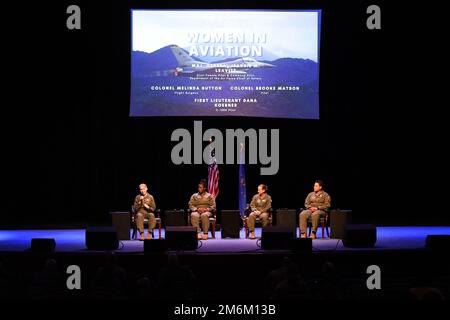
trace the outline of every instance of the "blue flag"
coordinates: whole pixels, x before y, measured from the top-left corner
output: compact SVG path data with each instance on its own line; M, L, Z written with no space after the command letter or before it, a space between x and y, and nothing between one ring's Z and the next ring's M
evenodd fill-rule
M247 207L246 186L245 172L244 155L244 150L242 142L241 144L240 154L239 171L239 208L241 216L243 217L245 213L246 205Z

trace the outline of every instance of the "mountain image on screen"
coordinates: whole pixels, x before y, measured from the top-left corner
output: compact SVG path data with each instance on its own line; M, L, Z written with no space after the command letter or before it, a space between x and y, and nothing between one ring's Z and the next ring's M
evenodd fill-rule
M251 71L255 76L262 79L258 81L233 80L216 81L210 80L193 80L189 77L176 76L175 74L178 63L171 50L172 44L151 53L132 51L132 116L176 116L180 115L193 116L218 116L217 112L212 108L191 104L192 96L173 96L168 92L163 90L157 91L150 91L148 87L152 85L163 86L222 86L223 90L219 93L211 91L199 92L198 98L229 96L235 98L252 98L257 99L258 103L248 103L245 107L240 109L237 115L248 116L288 117L314 119L318 119L318 64L312 60L291 58L280 58L273 61L264 60L260 62L273 64L276 68L263 68ZM284 87L301 85L301 91L271 91L263 95L257 92L226 90L232 86L269 86ZM234 58L212 61L210 63L221 63L236 60ZM198 58L193 57L194 60L201 62Z

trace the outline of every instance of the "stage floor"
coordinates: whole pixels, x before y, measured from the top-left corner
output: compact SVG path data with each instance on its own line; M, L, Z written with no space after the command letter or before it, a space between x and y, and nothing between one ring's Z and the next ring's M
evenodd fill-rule
M324 251L377 250L415 250L424 248L426 236L432 234L446 234L450 235L450 227L377 227L377 242L374 248L368 248L360 249L343 247L342 241L335 239L321 239L321 234L319 229L318 234L319 239L313 240L313 251L319 252ZM85 249L85 229L78 229L60 230L54 229L52 230L0 230L0 251L5 252L19 252L29 249L32 238L54 238L56 241L56 251L61 252L81 253L92 252ZM244 239L244 231L241 231L241 239L222 239L219 231L216 234L216 239L209 239L201 242L200 248L196 250L196 253L261 253L265 251L259 248L259 240ZM133 253L143 253L143 241L129 241L122 241L121 249L116 252ZM256 229L256 235L260 236L262 230ZM155 229L155 237L159 234ZM164 230L162 235L164 238Z

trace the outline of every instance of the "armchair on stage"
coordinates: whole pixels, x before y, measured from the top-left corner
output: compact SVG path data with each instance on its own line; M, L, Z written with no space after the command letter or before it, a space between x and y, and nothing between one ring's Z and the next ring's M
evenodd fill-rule
M210 210L210 212L211 214L209 218L210 227L212 239L215 239L216 224L217 218L217 209L214 208ZM191 215L192 211L191 209L187 209L188 219L188 225L192 225L191 222ZM199 221L199 222L201 226L201 218Z
M247 222L248 222L248 218L252 211L250 206L248 203L247 206L244 212L243 223L244 221L245 233L245 237L248 238L250 233ZM271 226L273 222L273 208L270 208L268 211L268 225ZM261 225L262 223L262 221L260 217L258 216L255 221L255 225Z
M324 209L325 215L321 215L319 219L319 226L321 227L322 237L323 238L325 238L325 230L328 238L330 237L330 209L329 207L328 209ZM312 216L309 216L307 220L307 230L308 237L309 237L312 231ZM300 212L301 212L305 209L304 208L300 208Z
M136 216L137 212L135 210L133 206L131 208L131 215L130 215L132 230L132 235L131 239L133 239L133 240L137 239L137 233L138 233L137 229L136 220ZM154 213L157 227L158 227L158 238L161 239L162 237L161 231L162 229L162 225L160 213L160 209L156 209L153 213ZM144 217L144 228L148 228L148 218ZM154 239L153 229L152 231L152 236Z

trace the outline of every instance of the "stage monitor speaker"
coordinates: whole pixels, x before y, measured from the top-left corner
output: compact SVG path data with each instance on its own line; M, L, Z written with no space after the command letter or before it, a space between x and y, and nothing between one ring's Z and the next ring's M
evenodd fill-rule
M352 211L350 210L342 210L338 209L336 210L331 210L330 215L331 238L336 239L343 239L345 234L346 226L350 224L351 222Z
M34 253L52 253L54 252L56 247L56 243L55 239L51 238L32 238L31 241L31 251Z
M357 247L361 248L366 247L373 247L377 240L377 236L376 227L370 224L364 225L353 225L349 224L351 225L347 225L345 233L343 240L343 245L346 247Z
M112 225L114 226L117 233L117 236L118 240L130 240L130 236L131 220L130 212L124 211L122 212L110 212L111 217L112 221Z
M426 240L426 248L433 250L446 251L450 251L450 235L427 235Z
M278 227L282 227L291 229L293 238L297 237L296 236L297 224L297 213L295 209L278 209L276 212L276 226Z
M165 226L186 226L186 215L184 210L165 210L164 213L164 222Z
M291 228L282 227L274 226L270 226L262 229L261 248L267 250L289 250L291 246L291 240L293 239L292 230Z
M290 248L293 252L298 253L311 253L312 251L312 239L310 238L294 238L296 239L291 239L291 244Z
M85 235L85 242L87 249L92 250L114 250L118 249L119 245L119 241L118 240L116 231L114 227L87 227Z
M168 248L166 239L152 239L150 240L144 240L144 253L161 253L166 252Z
M224 238L239 238L240 236L240 228L241 218L239 210L221 210L221 237Z
M197 250L198 246L197 232L196 227L190 226L168 226L165 230L165 238L167 242L167 246L169 250Z

